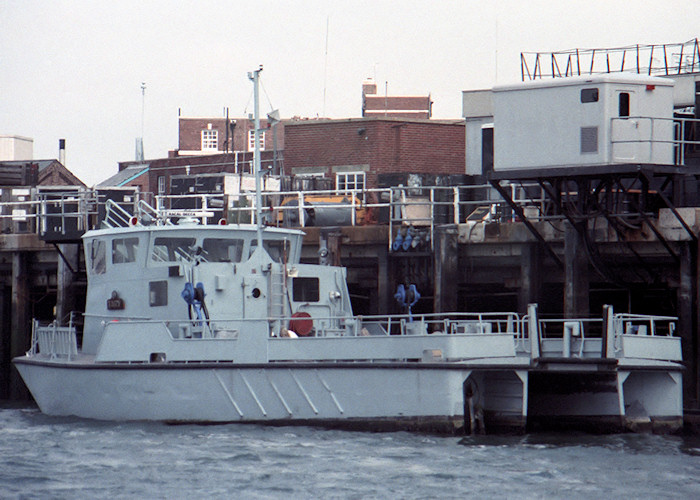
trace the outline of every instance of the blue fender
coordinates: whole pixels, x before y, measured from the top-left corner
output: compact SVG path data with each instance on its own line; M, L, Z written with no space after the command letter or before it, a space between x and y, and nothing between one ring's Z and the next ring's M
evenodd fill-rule
M399 232L396 237L393 243L392 244L392 248L395 252L396 251L400 250L403 244L404 239L402 234Z

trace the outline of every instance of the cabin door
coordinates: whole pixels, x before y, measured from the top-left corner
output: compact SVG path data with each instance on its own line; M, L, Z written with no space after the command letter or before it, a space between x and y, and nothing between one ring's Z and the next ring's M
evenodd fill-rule
M637 162L642 161L650 155L644 153L644 147L649 148L650 126L649 120L638 118L637 95L633 90L621 90L616 92L617 114L612 120L611 140L612 162L618 163Z

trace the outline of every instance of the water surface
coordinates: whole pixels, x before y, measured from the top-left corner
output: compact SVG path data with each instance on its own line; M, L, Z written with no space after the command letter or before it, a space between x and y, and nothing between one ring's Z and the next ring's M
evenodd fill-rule
M515 436L443 437L406 433L369 433L328 430L305 427L266 427L254 425L169 425L158 423L115 423L45 416L33 407L4 407L0 408L0 498L358 498L685 498L700 498L700 438L642 434L594 435L567 433Z

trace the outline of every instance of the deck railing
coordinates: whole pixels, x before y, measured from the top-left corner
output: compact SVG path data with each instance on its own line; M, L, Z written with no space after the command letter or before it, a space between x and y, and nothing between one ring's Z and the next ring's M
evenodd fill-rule
M538 319L536 337L538 344L535 357L556 355L565 358L606 357L610 355L625 356L622 340L623 336L646 337L674 337L677 318L669 316L647 315L620 313L612 315L610 324L606 326L604 318L596 318ZM610 349L605 348L606 352L602 353L602 347L610 342ZM650 352L649 357L653 358L655 354ZM532 352L525 345L526 352ZM528 332L533 328L527 328Z
M309 337L334 337L405 336L445 334L452 335L477 335L508 334L517 339L523 336L521 319L517 313L456 313L403 314L374 316L325 316L299 317L295 316L268 318L270 326L270 337L283 337L293 330L295 321L311 321L312 328ZM174 339L188 339L237 338L232 332L246 331L245 324L260 322L261 318L255 318L231 320L172 320L167 322L142 318L119 318L119 324L135 323L140 324L166 323ZM41 330L62 330L51 325ZM111 321L104 315L105 325Z
M49 325L41 326L37 320L34 320L32 324L32 339L30 349L27 353L29 355L45 355L52 359L61 358L72 359L72 357L77 356L77 340L76 329L71 323L67 326L59 326L55 321Z

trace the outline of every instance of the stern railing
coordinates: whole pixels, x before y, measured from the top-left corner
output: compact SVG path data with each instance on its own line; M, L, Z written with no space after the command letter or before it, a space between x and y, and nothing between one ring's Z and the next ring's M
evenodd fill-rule
M538 318L536 310L531 307L528 315L523 318L521 331L528 330L526 335L531 341L522 346L525 352L529 352L532 359L543 357L582 358L621 358L625 356L622 337L675 337L676 323L678 318L669 316L622 313L614 314L610 306L606 306L606 318Z

